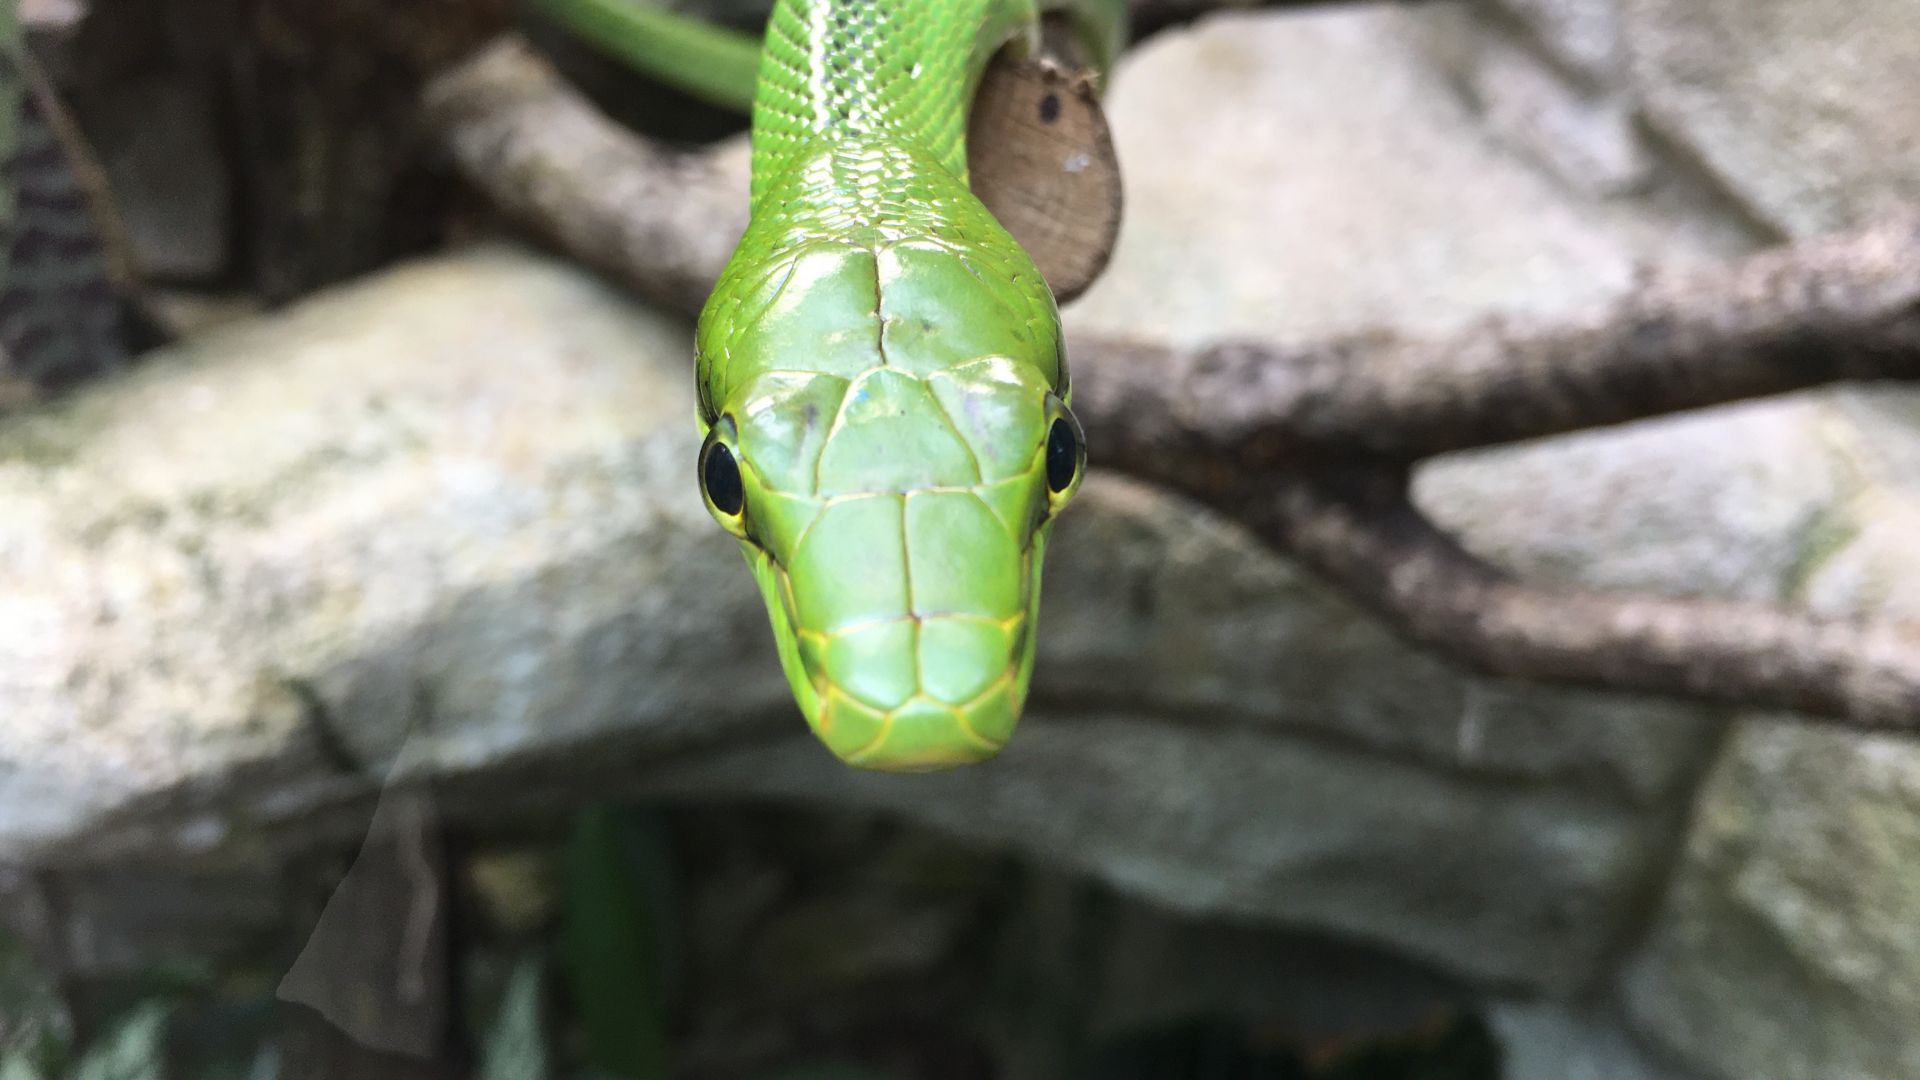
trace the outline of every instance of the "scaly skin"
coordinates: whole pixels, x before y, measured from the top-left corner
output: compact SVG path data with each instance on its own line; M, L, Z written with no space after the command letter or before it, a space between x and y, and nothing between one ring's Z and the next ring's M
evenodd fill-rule
M1085 457L1072 414L1055 300L1030 259L967 188L964 140L968 106L985 60L1007 40L1032 40L1038 15L1033 0L781 0L769 24L754 104L753 221L703 311L697 333L702 485L715 518L737 537L764 596L789 684L813 731L851 765L899 772L935 769L988 759L1011 737L1032 673L1042 560L1053 518L1078 489ZM738 512L726 478L739 472Z

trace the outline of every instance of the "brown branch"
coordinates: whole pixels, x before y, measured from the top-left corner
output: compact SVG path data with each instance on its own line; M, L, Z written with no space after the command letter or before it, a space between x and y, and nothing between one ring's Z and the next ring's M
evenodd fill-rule
M746 173L711 154L684 153L657 147L627 133L595 110L586 99L557 76L549 64L518 39L509 36L434 82L427 92L426 118L467 176L516 219L530 224L569 254L620 279L641 293L689 314L697 312L746 225Z
M1846 380L1920 379L1920 221L1906 220L1765 254L1725 271L1651 283L1586 318L1507 320L1438 339L1359 338L1286 347L1254 342L1190 351L1113 340L1074 340L1075 407L1091 433L1098 462L1162 483L1237 518L1359 600L1409 637L1471 667L1498 675L1802 711L1856 728L1911 731L1920 726L1920 628L1834 621L1768 607L1529 586L1474 558L1418 513L1405 496L1406 465L1435 453L1551 435ZM649 149L596 114L526 51L506 45L437 89L435 118L469 174L514 213L573 253L681 310L694 311L740 230L740 197L710 160Z
M1244 486L1234 498L1240 520L1421 644L1472 669L1500 676L1799 711L1865 729L1920 732L1920 625L1821 619L1768 606L1528 585L1468 554L1407 501L1402 475L1389 470L1362 468L1285 478L1260 490Z
M1162 448L1181 444L1195 451L1248 450L1266 465L1296 464L1305 458L1365 457L1409 461L1435 454L1547 436L1849 380L1920 379L1920 219L1907 219L1759 255L1727 270L1652 283L1596 313L1569 320L1496 320L1449 337L1430 339L1357 338L1289 347L1258 343L1220 345L1190 353L1100 343L1098 361L1077 389L1076 408L1089 428L1128 429L1152 408L1151 430L1132 432Z

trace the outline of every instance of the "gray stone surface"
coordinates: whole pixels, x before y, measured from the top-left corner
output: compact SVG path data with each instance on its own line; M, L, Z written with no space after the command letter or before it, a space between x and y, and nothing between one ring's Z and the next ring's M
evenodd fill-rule
M1554 59L1595 83L1605 85L1615 83L1621 66L1623 53L1623 29L1618 0L1480 0L1480 8L1501 8L1521 21Z
M428 714L459 718L443 760L486 760L537 716L545 738L563 739L615 717L655 709L672 732L768 706L785 692L729 554L704 542L710 524L685 478L692 405L684 325L639 311L569 269L509 252L493 251L409 270L211 338L203 347L158 358L133 377L56 412L23 418L0 433L0 545L8 575L0 606L0 710L10 719L0 755L0 854L47 849L110 806L245 764L319 761L297 684L326 705L351 758L383 763ZM738 671L719 686L679 661L682 650L738 657ZM217 847L218 827L182 827L180 846ZM295 807L312 792L282 784L272 797ZM612 681L568 677L581 665L597 665Z
M1613 1009L1601 1005L1532 1001L1528 1002L1494 1002L1488 1011L1488 1020L1504 1051L1502 1080L1697 1080L1697 1076L1640 1046L1626 1030Z
M1643 143L1631 103L1616 95L1579 93L1547 66L1521 50L1496 47L1488 48L1470 73L1470 88L1493 132L1549 168L1559 179L1580 191L1603 197L1630 193L1648 184L1653 166L1652 156Z
M1623 0L1632 86L1655 124L1697 156L1728 187L1764 218L1789 234L1809 235L1847 226L1920 200L1920 138L1920 18L1910 0Z
M1429 464L1418 476L1415 495L1438 520L1463 535L1476 553L1541 580L1774 602L1790 597L1812 553L1824 540L1834 508L1857 490L1860 480L1833 442L1845 426L1814 396L1751 403L1496 451L1461 455Z
M1659 164L1641 132L1633 101L1612 84L1596 82L1568 72L1565 64L1541 53L1540 37L1511 27L1484 3L1437 8L1420 21L1428 25L1434 55L1449 71L1491 135L1544 169L1558 182L1578 192L1601 198L1639 193L1651 186Z
M1109 274L1067 313L1070 324L1091 329L1152 330L1186 341L1253 335L1299 337L1391 327L1417 332L1453 329L1491 311L1564 311L1615 294L1645 265L1699 263L1726 253L1715 227L1680 228L1627 201L1601 202L1572 195L1526 160L1496 145L1431 49L1435 20L1454 17L1444 4L1433 10L1407 11L1385 6L1266 15L1219 15L1148 41L1118 74L1109 106L1127 187L1128 209Z
M1920 1075L1920 935L1920 891L1912 869L1920 859L1920 755L1910 745L1758 723L1742 732L1705 791L1686 858L1648 953L1636 962L1626 985L1635 1023L1708 1075L1718 1078L1853 1080Z
M1864 738L1758 720L1741 726L1702 793L1687 847L1650 945L1632 964L1626 986L1634 1020L1643 1029L1714 1078L1844 1079L1920 1075L1920 879L1920 749L1907 740ZM1920 472L1920 394L1850 391L1823 403L1824 425L1851 480L1851 497L1837 506L1801 571L1798 592L1816 608L1835 614L1876 613L1920 617Z

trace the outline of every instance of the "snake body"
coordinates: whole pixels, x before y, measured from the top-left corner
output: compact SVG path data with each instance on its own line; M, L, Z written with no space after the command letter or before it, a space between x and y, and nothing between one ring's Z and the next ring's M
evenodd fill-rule
M968 189L966 136L969 105L987 61L1001 47L1032 48L1043 9L1035 0L779 0L769 21L752 104L752 221L703 310L696 332L702 491L709 512L738 540L765 599L787 681L813 732L845 763L872 769L919 772L984 760L1008 742L1024 702L1033 665L1042 565L1052 521L1080 487L1085 446L1071 412L1067 365L1055 299L1030 258ZM1066 13L1103 57L1124 7L1113 0L1079 0Z

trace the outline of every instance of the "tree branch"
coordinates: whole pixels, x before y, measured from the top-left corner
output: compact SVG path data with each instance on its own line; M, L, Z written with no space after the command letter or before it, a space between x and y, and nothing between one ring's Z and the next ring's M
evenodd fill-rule
M744 161L732 169L716 154L685 153L655 146L626 132L596 111L585 98L560 79L547 62L517 38L506 38L438 79L427 89L426 122L438 133L464 174L516 219L529 224L574 257L625 282L640 293L685 313L697 313L747 223L747 191Z
M1253 455L1244 465L1286 466L1308 458L1374 458L1398 461L1558 434L1844 381L1920 378L1920 219L1909 218L1756 256L1727 270L1650 283L1599 312L1566 320L1492 320L1452 336L1432 339L1355 338L1290 346L1252 342L1219 345L1188 353L1150 347L1101 345L1094 373L1077 388L1075 407L1089 427L1113 428L1165 448L1183 445L1190 453L1237 451ZM1147 409L1157 410L1147 429L1133 430Z
M1799 711L1867 729L1920 732L1920 625L1821 619L1775 607L1528 585L1475 558L1423 516L1406 497L1403 476L1387 469L1359 469L1289 476L1261 489L1245 485L1235 498L1242 521L1416 641L1472 669L1493 675Z
M1505 319L1439 339L1367 337L1294 345L1243 343L1186 351L1129 341L1074 340L1075 407L1095 437L1096 460L1198 498L1246 524L1419 642L1473 668L1499 675L1798 711L1861 729L1920 729L1920 627L1826 620L1770 607L1529 586L1473 557L1419 513L1406 497L1407 466L1433 454L1569 432L1841 381L1920 378L1920 219L1906 219L1761 255L1727 270L1647 283L1622 300L1579 319ZM523 47L506 43L436 88L434 118L467 173L510 211L575 254L683 311L695 310L741 229L742 177L705 158L655 150L603 119Z

